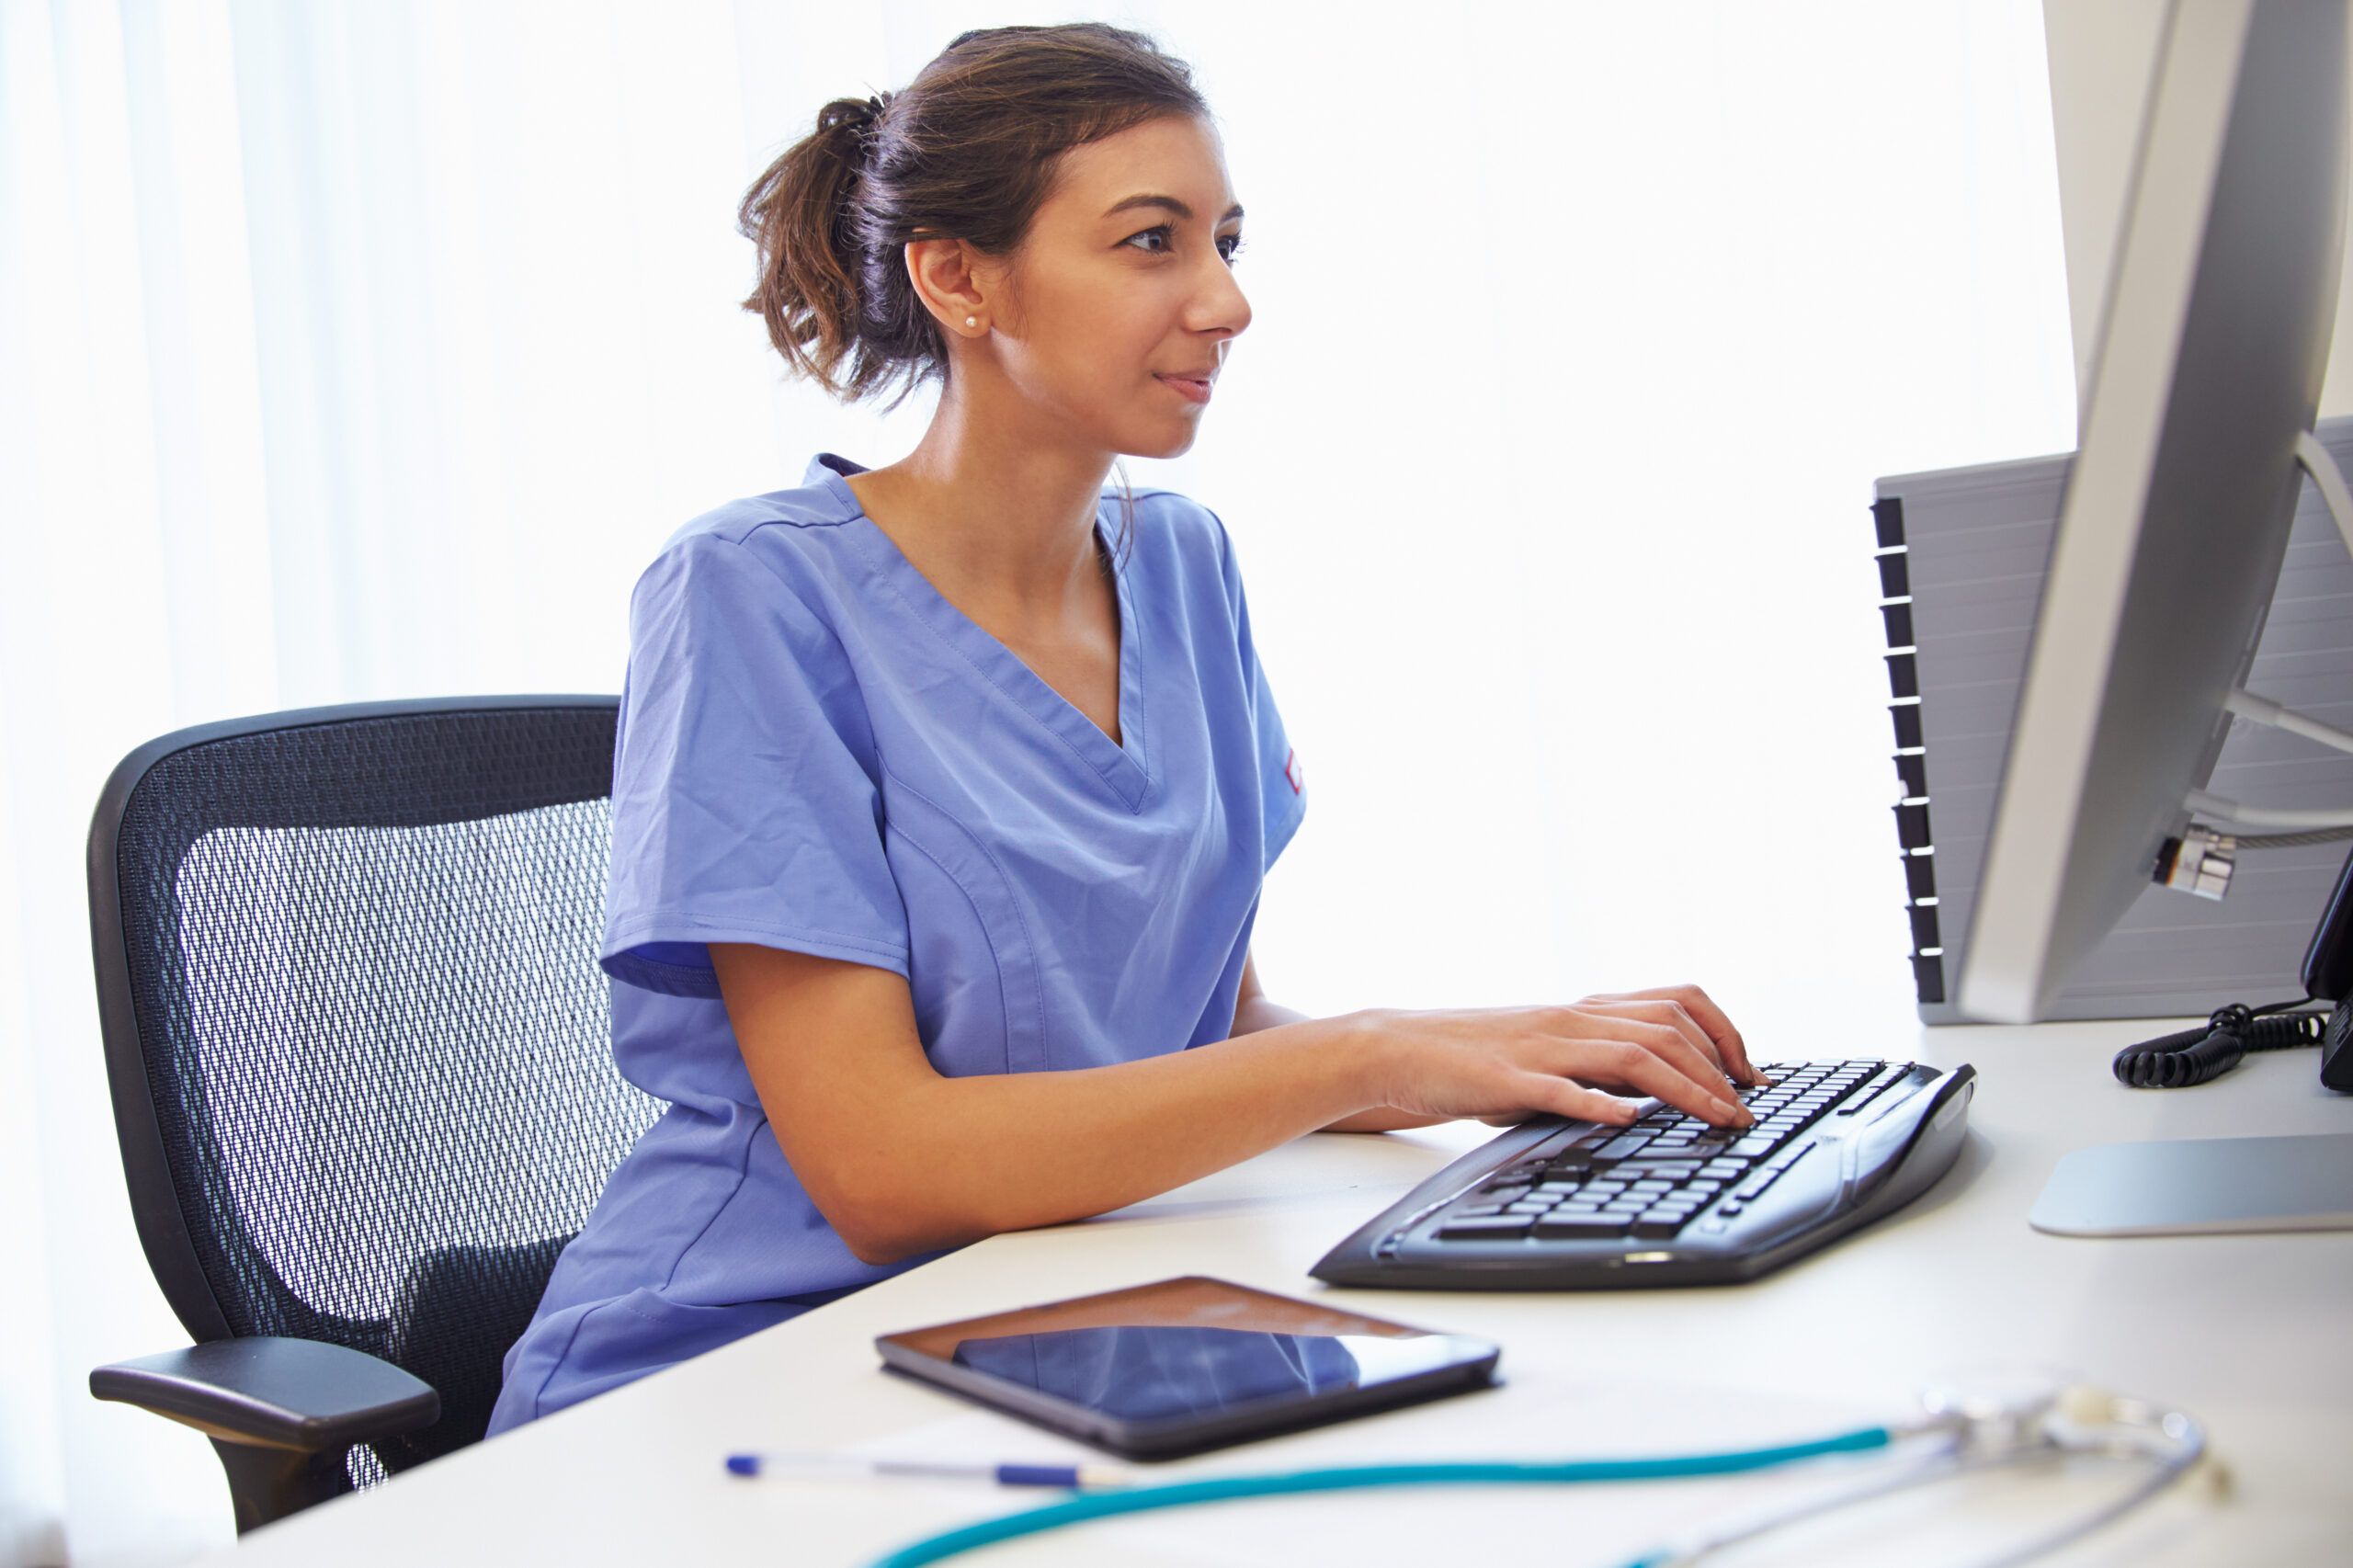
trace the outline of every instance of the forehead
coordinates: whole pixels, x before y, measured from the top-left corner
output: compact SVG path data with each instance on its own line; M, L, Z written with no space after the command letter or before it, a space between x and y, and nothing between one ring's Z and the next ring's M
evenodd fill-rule
M1090 222L1102 218L1114 205L1138 195L1176 197L1214 223L1235 202L1218 133L1206 120L1189 116L1169 116L1152 120L1067 152L1057 168L1054 187L1040 214L1065 221Z

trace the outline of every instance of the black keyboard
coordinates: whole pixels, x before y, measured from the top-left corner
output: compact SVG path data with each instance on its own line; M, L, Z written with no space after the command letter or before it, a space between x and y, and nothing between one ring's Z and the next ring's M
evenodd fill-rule
M1742 1093L1757 1121L1746 1130L1720 1129L1655 1102L1629 1128L1547 1117L1512 1129L1440 1172L1333 1249L1312 1272L1328 1283L1370 1287L1559 1290L1722 1283L1756 1278L1915 1199L1951 1165L1964 1142L1974 1069L1861 1061L1775 1064L1761 1070L1769 1085Z

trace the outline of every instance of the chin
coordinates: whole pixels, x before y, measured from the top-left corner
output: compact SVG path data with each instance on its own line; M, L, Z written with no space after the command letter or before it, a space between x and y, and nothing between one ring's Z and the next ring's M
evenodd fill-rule
M1130 432L1127 438L1117 443L1115 449L1127 456L1147 459L1168 459L1184 455L1194 445L1199 434L1199 423L1188 419L1176 428L1162 427L1156 430Z

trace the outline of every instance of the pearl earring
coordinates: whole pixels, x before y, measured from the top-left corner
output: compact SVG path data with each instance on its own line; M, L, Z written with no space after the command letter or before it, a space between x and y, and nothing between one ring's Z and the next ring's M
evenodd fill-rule
M977 316L968 315L965 321L965 325L969 328L975 328L980 324Z

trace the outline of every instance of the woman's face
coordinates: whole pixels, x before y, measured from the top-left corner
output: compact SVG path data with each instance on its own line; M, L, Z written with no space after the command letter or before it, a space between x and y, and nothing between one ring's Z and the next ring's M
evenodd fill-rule
M1108 451L1146 457L1171 457L1190 448L1232 340L1251 322L1250 309L1230 269L1242 220L1214 131L1200 119L1172 117L1153 120L1063 154L1055 183L1017 252L1002 264L979 263L974 277L994 301L985 345L1013 392L1066 434Z

